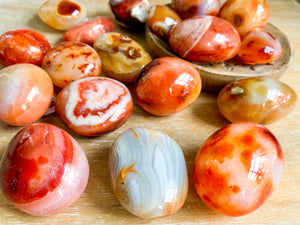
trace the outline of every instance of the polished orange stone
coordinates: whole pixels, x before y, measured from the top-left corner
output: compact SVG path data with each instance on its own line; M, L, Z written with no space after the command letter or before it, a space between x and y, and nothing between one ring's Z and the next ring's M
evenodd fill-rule
M39 216L52 214L65 208L77 200L84 190L87 184L89 175L89 167L87 159L83 151L75 139L70 136L67 132L53 125L44 123L37 123L28 125L19 131L12 139L7 148L0 165L0 188L4 195L14 206L27 213Z
M256 123L248 122L231 124L218 130L209 137L200 148L195 158L193 172L194 185L200 198L212 209L227 216L242 216L250 213L259 208L270 196L280 181L283 173L284 161L283 153L280 145L272 133L265 127Z
M282 52L282 47L280 41L273 35L269 32L261 28L256 28L245 35L242 40L240 49L238 55L239 57L244 63L253 65L258 64L270 63L270 62L274 61L280 57Z
M43 115L48 109L51 103L53 95L53 84L49 75L41 68L32 64L22 63L13 65L3 68L0 72L0 119L6 123L15 126L22 126L34 122L42 117Z
M8 31L0 36L0 63L5 66L7 66L19 63L29 63L34 64L40 66L46 53L47 53L50 48L50 44L44 35L36 31L28 29L19 29L17 30Z
M206 16L197 16L184 20L176 25L171 31L169 35L169 42L170 46L175 53L187 60L202 63L209 63L226 61L234 57L238 53L241 42L239 34L231 24L225 20L214 16L204 15Z
M113 21L109 18L107 17L96 17L84 23L70 29L63 34L63 37L65 41L77 41L82 42L88 44L92 46L99 36L103 34L108 32L112 32L114 29L114 25Z
M183 110L192 104L198 97L201 91L202 83L199 73L192 64L182 59L170 57L165 57L161 58L155 59L146 66L139 79L137 82L135 90L135 99L140 107L151 114L160 116L173 114Z
M269 7L266 0L227 0L223 5L220 10L219 15L222 18L228 21L236 28L240 35L242 37L255 28L260 28L264 27L267 23L270 17Z

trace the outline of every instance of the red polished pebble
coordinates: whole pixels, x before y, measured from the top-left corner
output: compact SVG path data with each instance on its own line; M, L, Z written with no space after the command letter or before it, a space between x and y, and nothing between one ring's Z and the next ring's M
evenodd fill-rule
M102 67L102 64L99 56L93 47L87 44L81 42L73 41L69 41L65 42L62 42L57 45L48 51L44 58L42 66L43 69L48 72L53 82L53 84L61 88L65 87L70 83L76 80L86 77L95 77L100 75Z
M53 84L49 75L41 68L32 64L24 63L17 64L6 67L0 70L0 120L10 125L17 126L22 126L34 122L42 117L43 115L48 109L51 103L53 95Z
M276 60L281 56L282 48L279 40L269 32L264 30L260 28L256 28L248 33L242 40L240 49L238 55L243 62L247 64L259 64L268 63Z
M172 8L177 12L182 19L185 19L190 18L194 16L201 15L208 15L217 16L219 12L221 5L220 0L172 0L171 3Z
M265 127L256 123L247 122L231 124L218 130L206 140L197 153L194 164L194 184L198 194L201 198L209 207L218 212L230 216L241 216L252 212L258 208L266 201L280 181L283 173L284 161L283 153L278 142L272 133Z
M173 114L183 110L193 103L198 97L201 91L202 84L199 73L192 64L182 59L170 57L164 57L153 60L145 67L137 83L135 91L135 97L139 106L146 111L154 115L161 116Z
M45 55L50 48L50 44L44 35L36 31L28 29L20 29L16 30L8 31L0 36L0 63L5 66L7 66L19 63L29 63L34 64L40 66Z
M239 34L231 24L225 20L214 16L209 16L197 16L184 20L176 25L171 31L169 35L169 44L173 51L180 56L190 61L202 63L219 62L228 60L234 57L238 53L241 42Z
M99 36L103 34L108 32L112 32L114 29L114 24L113 22L110 18L106 17L97 17L95 18L90 20L71 29L67 31L63 34L63 37L65 41L79 41L88 44L92 46Z
M220 17L228 21L236 28L240 35L242 37L255 28L263 28L267 23L269 19L270 15L269 8L266 0L227 0L223 5L220 10L219 17Z
M112 131L123 125L130 117L133 109L133 102L129 90L120 82L112 79L103 77L95 78L90 77L78 80L65 87L58 95L55 104L56 113L63 122L72 130L77 133L88 136L94 136Z
M26 126L15 135L9 144L2 158L0 168L0 187L4 195L14 206L27 213L40 216L55 213L69 206L77 200L84 191L88 181L89 173L89 167L87 159L83 151L77 142L65 131L51 124L37 123Z

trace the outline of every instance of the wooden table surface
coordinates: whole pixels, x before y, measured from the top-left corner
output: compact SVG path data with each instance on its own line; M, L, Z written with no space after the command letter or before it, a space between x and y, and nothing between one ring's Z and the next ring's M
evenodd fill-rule
M279 185L270 198L257 211L242 217L232 218L217 213L207 207L200 199L195 191L192 179L192 171L194 158L199 148L207 137L218 129L229 124L219 113L216 103L216 95L202 92L196 102L187 109L177 114L165 117L156 117L148 114L135 105L133 113L128 122L116 131L96 137L89 138L78 135L68 130L54 114L42 118L38 122L45 122L54 124L68 131L79 143L86 153L90 166L90 175L89 182L85 191L79 199L71 206L62 211L50 216L38 217L28 215L15 208L0 193L0 224L95 224L99 223L110 224L280 224L284 225L293 224L300 224L300 105L298 104L293 112L281 120L267 126L277 138L282 146L286 163L283 177ZM182 148L186 159L189 177L189 190L185 205L175 214L167 217L156 219L144 219L136 217L127 212L119 203L112 192L109 179L108 159L108 152L115 138L126 129L137 126L153 128L163 131L177 141ZM299 94L300 90L300 4L295 0L268 0L270 11L270 22L287 34L295 50L293 63L280 80L288 84ZM52 46L62 41L62 33L48 27L40 20L37 13L42 0L0 0L0 33L17 28L30 28L42 32L49 40ZM108 6L108 0L84 0L88 4L88 17L103 16L113 17ZM0 122L0 157L10 140L22 127L12 127ZM115 30L126 33L147 48L144 35L140 33L129 33L116 26ZM166 0L151 0L150 4L165 4L170 2Z

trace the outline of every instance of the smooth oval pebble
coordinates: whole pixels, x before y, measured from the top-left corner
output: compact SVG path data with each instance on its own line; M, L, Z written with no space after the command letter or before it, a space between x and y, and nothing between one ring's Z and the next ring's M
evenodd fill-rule
M94 136L113 131L122 126L131 116L133 108L133 101L130 92L124 84L113 79L102 77L86 77L73 82L65 87L57 96L55 103L55 110L59 118L73 131L79 134L90 136Z
M268 124L280 120L294 109L297 101L297 95L293 89L286 84L275 79L265 78L250 78L246 79L242 79L228 84L220 91L217 97L217 102L219 110L224 117L231 122L243 122L247 121Z
M48 52L51 47L49 42L45 36L41 33L34 30L28 29L19 29L15 30L11 30L6 32L0 36L0 62L3 66L7 66L22 63L29 63L40 66L46 53Z
M110 18L102 16L101 16L89 20L77 26L70 29L63 34L63 37L65 41L79 41L88 44L92 46L99 36L103 34L108 32L112 32L114 28L114 22Z
M59 30L67 30L72 28L82 23L86 20L87 12L87 8L85 2L78 0L48 0L40 5L38 13L39 17L44 23L53 28Z
M146 128L131 128L122 133L115 141L110 151L109 156L110 175L113 192L123 207L131 213L137 216L145 218L152 218L166 216L174 213L180 209L184 203L187 195L188 187L188 178L186 165L184 156L180 147L172 138L160 131Z
M272 194L282 178L285 163L282 149L279 142L269 129L262 125L251 122L243 122L241 123L233 123L221 128L213 133L202 145L199 149L194 161L193 174L194 186L199 196L205 204L212 209L227 216L237 217L246 215L256 210L263 205Z
M87 44L81 42L75 41L68 41L60 43L47 52L45 56L42 64L42 68L49 73L54 85L58 87L63 88L72 82L76 80L81 79L87 77L96 77L100 76L102 68L101 60L96 51L92 47Z
M241 40L239 35L235 28L227 21L218 17L206 15L196 16L177 23L169 33L169 44L172 50L179 56L189 61L201 63L214 63L228 60L234 57L238 52L241 44Z
M4 68L0 70L0 120L12 126L22 126L34 122L42 117L49 107L53 96L53 84L50 77L47 72L35 65L28 63L19 63Z
M152 59L150 55L139 43L128 36L120 33L114 32L110 32L103 34L98 38L94 44L94 48L97 52L101 59L102 65L103 70L106 75L110 77L118 80L122 82L135 82L144 66L148 64Z
M199 73L191 63L183 59L172 57L162 57L153 60L145 66L139 77L138 81L136 82L135 93L134 91L136 103L144 110L151 114L158 116L165 116L180 112L190 106L198 97L201 91L202 83L201 78Z
M242 38L249 32L253 29L257 28L261 28L265 26L269 20L270 16L270 12L268 4L266 0L227 0L222 6L219 12L219 17L224 19L231 23L236 29Z
M85 154L81 147L75 139L65 131L58 127L51 124L43 123L35 123L27 126L20 130L12 139L3 155L0 165L0 189L9 202L17 208L29 214L38 216L49 215L60 211L73 204L81 195L84 191L88 182L89 174L89 165Z

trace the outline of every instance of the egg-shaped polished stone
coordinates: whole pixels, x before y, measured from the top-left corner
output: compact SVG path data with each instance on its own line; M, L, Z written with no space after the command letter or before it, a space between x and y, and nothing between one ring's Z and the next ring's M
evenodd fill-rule
M146 128L130 128L121 134L115 141L110 151L109 156L110 175L113 192L123 207L131 213L137 216L145 218L152 218L166 216L174 213L180 209L184 203L187 195L188 187L188 178L186 165L184 156L180 147L172 138L160 131Z
M224 19L231 23L236 29L242 38L249 32L253 29L257 28L261 28L265 26L269 20L270 16L270 12L268 4L266 0L227 0L222 6L219 13L219 17Z
M101 60L99 56L95 50L89 45L82 42L74 41L68 41L60 43L47 52L45 56L42 64L42 68L48 72L52 80L54 85L58 87L63 88L72 82L79 79L87 77L97 77L100 75L102 67Z
M7 200L17 208L27 213L38 216L48 215L60 211L74 203L81 195L85 189L88 182L89 174L89 165L84 152L75 139L65 131L58 127L51 124L43 123L35 123L27 126L20 130L11 140L2 158L0 165L0 188Z
M294 109L297 101L297 95L291 87L284 83L275 79L267 78L250 78L246 79L242 79L228 84L220 91L217 97L217 103L220 111L225 118L232 122L243 122L247 121L268 124L280 120Z
M49 42L45 36L41 33L37 31L29 29L19 29L15 30L11 30L6 32L0 36L0 62L3 66L7 66L16 64L21 63L29 63L34 64L40 66L42 62L45 55L51 47Z
M150 114L158 116L164 116L173 114L184 110L196 101L201 91L202 83L201 78L199 73L191 63L183 59L172 57L161 57L154 60L147 64L141 73L139 79L136 83L135 96L136 101L139 106Z
M282 177L284 168L284 156L279 142L269 129L262 125L251 122L244 122L240 123L234 123L221 128L213 133L203 144L199 149L194 161L193 176L195 188L200 197L211 209L228 216L243 216L252 212L259 208L267 200L277 187Z
M17 126L22 126L34 122L42 117L49 107L53 96L53 84L50 77L47 72L35 65L27 63L19 63L21 64L16 64L3 68L0 72L0 120L10 125Z
M153 59L150 55L139 43L128 36L121 33L113 32L109 32L104 34L103 34L98 38L94 44L94 48L97 52L100 57L102 64L102 69L106 75L122 82L135 82L137 79L141 70L143 69L145 65L149 63Z
M241 42L240 36L234 27L227 21L218 17L206 15L196 16L183 20L173 27L169 34L169 44L172 50L178 55L187 60L200 63L210 63L226 61L234 57L238 53Z
M133 103L131 95L126 86L116 80L104 77L86 77L73 82L65 87L57 96L55 103L55 109L58 116L70 129L77 133L88 136L93 136L98 135L112 131L122 126L130 118L133 108Z
M86 20L87 12L87 8L85 2L81 0L48 0L40 5L38 13L39 17L44 23L53 28L59 30L67 30L80 24Z

